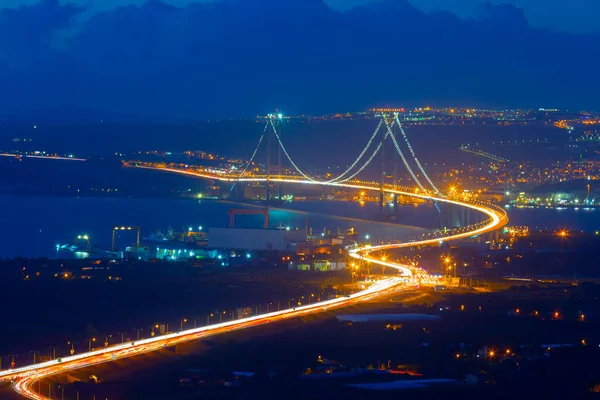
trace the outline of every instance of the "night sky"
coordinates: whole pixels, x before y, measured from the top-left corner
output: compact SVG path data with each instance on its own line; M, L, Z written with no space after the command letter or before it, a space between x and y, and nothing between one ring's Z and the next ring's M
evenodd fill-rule
M3 0L0 21L0 108L6 113L66 105L143 115L205 118L254 115L279 106L292 112L316 113L359 109L381 104L454 104L516 107L568 107L584 109L600 109L598 72L600 68L600 33L596 23L600 10L600 2L585 0L535 0L511 0L511 4L485 3L475 0L386 0L368 5L356 0L288 0L240 0L236 2L192 4L187 0L150 0L132 7L115 7L137 1L77 0L69 4L56 0Z
M597 22L600 17L600 2L592 0L569 0L567 4L564 0L492 0L491 3L498 4L509 3L523 9L530 22L536 26L581 33L588 32L600 32L600 27ZM447 10L462 17L476 17L483 0L410 0L411 4L425 11ZM143 4L146 0L65 0L61 3L69 2L85 6L93 11L108 10L128 4ZM346 10L356 6L368 4L370 0L326 0L325 3L337 10ZM19 5L28 5L35 4L39 0L3 0L1 7L15 7ZM209 2L214 0L168 0L165 2L181 7L193 2Z

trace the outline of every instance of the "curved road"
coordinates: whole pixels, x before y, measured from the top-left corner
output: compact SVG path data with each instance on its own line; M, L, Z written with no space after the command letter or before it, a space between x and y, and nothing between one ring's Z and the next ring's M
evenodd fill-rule
M500 228L508 222L505 211L483 203L468 203L429 195L384 188L385 192L428 200L433 200L469 208L487 215L488 219L469 230L462 230L448 236L412 242L358 247L349 249L349 255L354 258L397 269L402 273L402 277L388 278L375 283L365 290L346 297L342 297L313 304L208 326L117 345L58 359L5 371L0 371L0 381L10 381L16 392L30 399L41 400L50 400L46 397L33 391L33 384L44 378L69 371L155 351L165 347L205 337L311 314L318 313L372 299L392 292L400 285L410 286L422 283L433 283L433 279L423 270L413 266L386 261L371 254L375 251L436 244L441 242L462 239L490 232ZM362 184L334 183L323 183L292 178L279 177L270 179L271 182L282 182L334 186L360 190L379 191L379 187ZM225 181L233 181L235 179L175 169L141 167ZM266 178L248 178L243 181L266 181Z

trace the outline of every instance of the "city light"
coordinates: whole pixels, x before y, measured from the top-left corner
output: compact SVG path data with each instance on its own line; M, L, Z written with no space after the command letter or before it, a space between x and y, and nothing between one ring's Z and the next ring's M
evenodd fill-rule
M437 202L455 205L480 212L487 216L486 220L460 230L449 230L442 235L416 241L380 243L374 246L363 244L348 250L348 256L359 261L397 269L404 276L384 279L374 282L363 291L344 297L340 297L315 304L303 305L299 300L297 308L284 310L208 326L122 344L111 348L107 351L100 350L90 354L82 354L74 358L61 361L62 365L52 362L39 366L31 366L19 371L9 371L0 376L4 377L23 372L28 375L33 370L35 377L26 376L25 380L19 381L14 385L20 393L28 393L32 383L41 377L71 366L77 368L91 365L99 360L106 361L108 357L121 358L156 350L189 340L234 329L241 329L263 323L320 312L330 307L356 304L359 300L370 300L401 285L439 284L440 280L414 265L388 261L389 256L381 255L383 251L418 246L435 244L482 234L499 228L506 224L507 218L503 210L488 203L478 202L473 199L453 200L440 195L437 191L425 188L396 190L389 187L382 189L377 182L352 181L352 183L336 182L319 182L299 172L305 179L298 175L273 177L255 176L241 178L212 170L200 169L155 168L142 166L142 168L158 169L193 176L228 182L289 182L314 185L318 184L338 188L361 190L361 196L368 191L380 192L419 199L419 201ZM364 237L368 241L372 236L367 233ZM493 350L489 352L490 357L496 356ZM450 264L450 257L446 257L446 262ZM246 258L251 258L250 253L246 253ZM352 262L352 267L357 268L356 263ZM217 258L221 260L223 256L218 254ZM386 128L391 129L388 121ZM290 158L284 148L284 154ZM278 113L277 118L283 117ZM324 231L321 236L326 236Z
M561 236L559 237L564 238L568 236L568 231L564 230L562 230L558 232L558 236Z

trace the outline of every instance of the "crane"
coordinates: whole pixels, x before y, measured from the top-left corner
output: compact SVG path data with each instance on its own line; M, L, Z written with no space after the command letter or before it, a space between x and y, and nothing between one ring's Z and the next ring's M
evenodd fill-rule
M255 209L236 209L232 208L226 213L230 215L230 226L232 229L235 225L235 215L253 215L264 214L264 228L268 230L269 224L269 208L264 208L259 210Z
M140 238L141 228L136 226L115 226L114 228L113 226L112 237L112 252L115 252L115 235L116 231L122 231L129 230L127 231L137 230L137 238L136 245L140 247Z

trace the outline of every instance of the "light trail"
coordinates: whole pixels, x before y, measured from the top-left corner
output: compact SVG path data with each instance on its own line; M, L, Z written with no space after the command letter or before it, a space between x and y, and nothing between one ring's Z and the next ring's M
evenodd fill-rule
M142 340L129 342L59 359L0 372L0 381L11 381L13 389L18 393L32 400L50 400L33 390L34 383L47 377L69 371L139 355L200 338L243 329L330 310L373 299L390 292L400 285L412 285L420 283L435 283L435 278L428 275L426 271L414 266L386 261L371 255L370 252L385 250L429 245L471 237L493 231L502 227L508 220L504 211L482 203L469 203L427 194L422 194L392 189L384 188L384 192L427 200L433 200L464 207L483 213L490 218L480 227L448 236L411 242L389 244L373 246L365 245L349 250L349 255L353 258L396 269L405 276L385 279L375 283L363 291L348 296L251 317L178 332ZM270 177L269 182L293 183L330 186L373 191L381 191L379 187L359 184L332 182L324 182L298 179L294 177ZM163 171L228 182L266 182L268 178L233 178L175 169L138 166L140 168Z
M392 194L451 204L471 209L482 213L491 218L490 224L474 231L465 233L458 237L455 235L437 239L431 239L432 242L417 244L422 242L410 242L410 246L416 246L429 244L433 244L435 240L439 241L454 240L465 238L493 231L502 227L501 222L507 218L504 210L492 208L490 204L465 202L430 194L423 194L383 187L383 191ZM136 166L138 168L169 172L187 175L191 176L228 182L262 182L291 183L337 187L381 192L381 187L362 184L357 184L342 182L324 182L292 177L272 177L268 179L265 177L245 178L225 177L198 172L182 170L173 168L162 168L142 166Z
M99 364L139 355L193 340L215 335L244 329L284 320L326 311L370 300L393 291L399 285L405 282L402 278L392 277L375 283L365 290L351 295L321 302L232 321L225 322L151 338L121 344L33 365L0 372L0 381L11 381L13 389L18 393L30 399L41 400L48 400L48 398L34 391L33 384L41 379L54 375Z
M82 158L71 157L55 156L49 156L29 155L25 154L25 155L9 153L0 153L0 156L6 157L23 158L45 159L58 160L73 161L77 161L84 162L89 160Z
M492 160L505 163L510 161L506 159L501 157L484 151L480 149L472 148L471 148L467 146L461 146L460 149L462 151L474 154L480 156L488 158Z
M28 155L23 156L26 158L47 159L58 160L73 161L77 161L84 162L88 160L86 159L72 157L52 156L42 156Z

